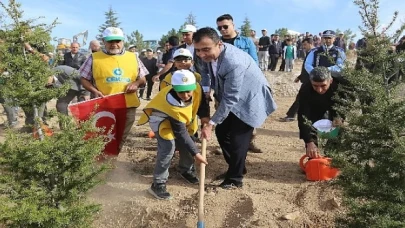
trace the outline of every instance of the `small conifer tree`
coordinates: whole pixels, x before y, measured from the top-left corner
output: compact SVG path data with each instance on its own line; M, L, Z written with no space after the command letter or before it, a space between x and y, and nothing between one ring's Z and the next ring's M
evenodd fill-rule
M336 108L346 119L339 136L326 145L325 152L333 158L333 164L342 171L337 183L342 186L348 211L337 220L337 227L405 227L405 105L404 94L398 95L398 89L404 85L398 76L403 72L405 55L392 50L393 42L401 35L405 27L402 23L399 29L392 34L388 32L397 18L398 12L394 13L393 19L385 31L381 30L378 14L379 0L354 0L355 4L360 8L363 24L360 28L367 44L359 49L357 65L354 69L347 66L342 75L350 82L345 86L341 86L340 89L355 99L340 99Z
M106 141L104 137L97 134L89 134L89 132L100 132L92 121L82 122L80 129L70 116L59 116L64 128L50 137L42 137L40 141L29 134L8 130L4 143L0 145L0 226L13 227L87 227L91 225L94 213L99 209L98 205L91 204L86 201L86 193L99 182L98 175L105 170L106 166L95 163L95 157L99 155L103 149ZM4 9L0 48L0 69L8 74L0 74L0 88L2 96L18 106L30 106L35 108L45 102L63 95L67 92L68 84L60 88L49 88L45 86L49 77L55 74L44 60L42 54L38 52L27 53L25 43L46 45L49 40L50 29L55 25L33 25L34 20L22 20L21 5L14 0L9 0L8 4L0 1L0 6Z

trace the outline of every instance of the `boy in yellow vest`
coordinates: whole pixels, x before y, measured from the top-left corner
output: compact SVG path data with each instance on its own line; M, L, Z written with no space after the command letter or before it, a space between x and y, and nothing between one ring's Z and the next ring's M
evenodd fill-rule
M192 184L197 184L199 181L195 173L194 161L193 156L197 162L207 163L200 153L191 137L198 129L197 120L197 115L205 122L209 121L209 116L210 110L201 87L196 81L194 74L188 70L178 70L172 74L170 85L161 90L148 104L144 109L144 114L141 115L138 125L144 124L148 122L158 141L158 148L153 183L148 192L159 199L170 199L171 195L166 189L166 184L169 173L168 171L176 146L179 151L180 156L178 170L181 176L187 181Z
M178 70L191 70L193 66L194 62L193 61L193 56L190 51L184 48L178 48L173 55L174 61L174 65L177 71ZM160 90L161 90L171 84L172 73L169 73L169 74L165 76L165 78L161 81L160 86ZM193 72L196 79L197 83L201 83L201 76L198 72Z

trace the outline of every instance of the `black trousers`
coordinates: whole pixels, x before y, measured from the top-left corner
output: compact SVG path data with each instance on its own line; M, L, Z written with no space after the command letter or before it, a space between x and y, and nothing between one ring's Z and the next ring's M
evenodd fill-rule
M243 176L243 171L245 166L245 162L251 139L254 128L248 125L242 121L231 112L226 119L220 124L215 127L215 131L218 141L223 153L225 159L228 164L228 169L226 175L225 180L230 180L240 182L242 182Z
M286 114L288 118L289 117L294 118L296 115L298 111L299 107L298 95L297 95L295 100L289 109Z
M270 54L270 63L268 67L269 70L274 71L275 71L276 67L278 62L279 56L278 54Z
M285 67L285 59L282 59L282 62L280 66L279 71L284 71Z
M150 76L146 76L147 82L147 88L146 97L149 98L150 98L152 91L154 83L153 79L151 78L153 77L151 74ZM140 88L139 92L139 96L142 97L143 97L143 95L145 88L143 87L144 88Z

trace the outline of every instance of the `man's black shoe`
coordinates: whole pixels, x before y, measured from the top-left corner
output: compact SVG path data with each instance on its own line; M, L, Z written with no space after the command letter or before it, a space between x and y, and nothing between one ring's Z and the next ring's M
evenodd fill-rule
M193 184L197 184L199 183L199 179L197 177L194 172L187 172L179 174L182 176L180 177L183 177L188 183Z
M224 180L226 177L226 173L227 172L223 173L215 177L214 180ZM247 170L245 166L243 170L243 175L246 175L247 174Z
M218 186L220 187L227 190L238 188L242 188L243 187L243 183L238 181L229 180L225 180Z

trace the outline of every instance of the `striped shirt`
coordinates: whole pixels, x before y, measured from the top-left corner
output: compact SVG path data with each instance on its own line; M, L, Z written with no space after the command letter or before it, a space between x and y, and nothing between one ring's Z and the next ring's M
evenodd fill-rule
M90 55L80 68L79 71L80 76L90 81L93 81L93 74L92 70L93 60L92 55ZM140 57L135 57L137 58L138 66L138 78L142 78L149 74L149 72L142 62L139 58ZM118 55L123 55L125 52L125 50L123 50L121 54ZM105 53L104 49L103 52Z

